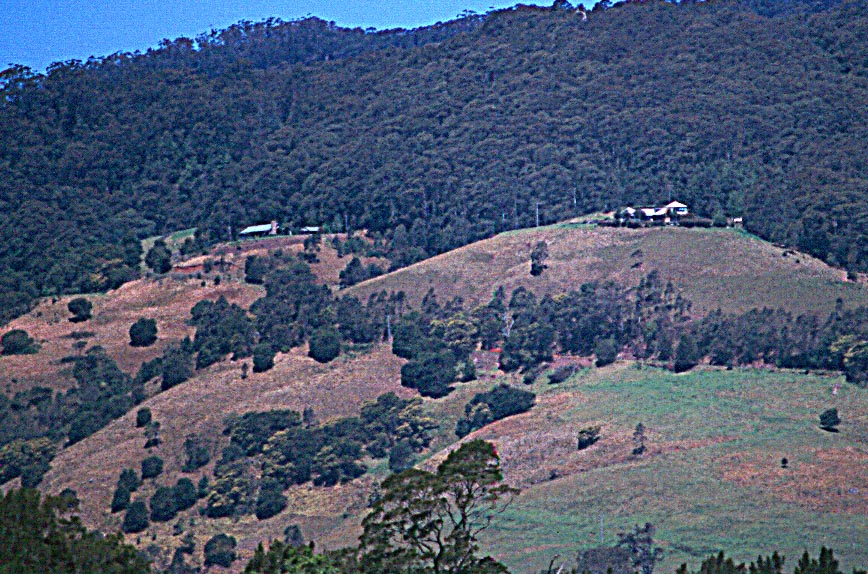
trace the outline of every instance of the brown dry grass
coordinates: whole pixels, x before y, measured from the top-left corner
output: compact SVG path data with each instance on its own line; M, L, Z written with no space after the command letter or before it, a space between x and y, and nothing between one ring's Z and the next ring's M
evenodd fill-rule
M868 452L849 446L836 449L813 450L807 455L789 461L788 469L781 468L780 462L788 453L764 450L736 453L729 456L721 462L723 478L741 486L759 487L783 501L800 506L808 512L826 512L868 515Z
M631 287L653 270L657 270L663 279L673 281L693 303L695 312L702 313L721 307L726 311L737 312L764 306L787 308L795 312L830 311L840 296L847 305L868 304L868 292L863 285L845 282L843 272L803 254L783 256L784 250L745 234L732 230L705 230L674 228L639 229L635 230L571 225L557 225L502 234L490 239L469 245L351 288L350 292L362 298L375 291L405 291L411 304L417 305L426 291L433 287L441 302L458 295L471 304L486 302L498 285L508 292L522 285L540 294L563 292L586 282L612 280ZM541 239L548 243L548 268L539 278L529 276L530 250Z
M157 280L145 279L134 281L106 294L86 296L93 304L92 319L81 323L70 323L67 304L74 296L43 300L33 311L12 321L7 329L25 329L40 345L40 352L34 355L3 357L0 361L0 381L7 382L6 394L40 385L63 391L73 383L68 366L59 362L63 357L80 353L72 347L75 342L69 335L77 331L94 332L93 336L86 339L88 348L97 345L102 346L124 371L135 375L142 362L158 357L169 343L193 335L194 329L187 324L190 308L201 300L225 296L229 301L246 307L261 295L261 289L244 283L225 281L216 287L211 281L203 288L200 280L165 277ZM158 329L158 341L148 348L134 348L129 345L129 327L140 317L155 318Z
M277 356L274 368L266 373L252 374L242 381L240 362L223 361L197 374L193 379L151 398L141 406L150 408L154 420L159 422L162 444L148 452L143 447L145 440L142 430L135 428L135 412L129 413L87 439L60 452L44 480L43 490L56 493L66 487L75 488L82 502L81 513L86 523L108 531L118 530L121 520L119 515L109 516L108 509L118 476L123 468L140 469L141 459L153 454L165 459L165 470L156 483L172 485L180 476L188 476L196 482L203 472L210 474L213 462L200 471L186 475L182 473L184 438L193 433L209 438L213 444L212 461L227 440L221 435L226 417L231 414L285 408L300 410L311 405L322 419L358 414L360 405L392 390L405 397L413 394L399 385L401 361L384 346L358 357L341 357L326 365L319 364L305 356L301 349ZM333 490L298 487L290 490L291 505L280 520L236 524L230 520L204 521L197 534L223 530L256 547L253 540L281 536L288 516L303 525L307 536L326 537L340 523L343 512L362 510L367 490L366 479ZM156 486L147 484L136 497L148 498ZM155 525L154 529L161 536L169 525ZM166 530L164 542L172 539Z

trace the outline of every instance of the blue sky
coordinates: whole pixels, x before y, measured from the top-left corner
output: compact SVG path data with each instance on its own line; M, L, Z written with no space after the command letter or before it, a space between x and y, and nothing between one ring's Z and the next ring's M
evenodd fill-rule
M194 37L212 29L222 29L241 20L260 21L273 16L288 20L309 15L336 22L340 26L384 29L398 27L411 28L451 19L464 10L480 12L512 6L519 1L465 0L405 1L397 0L139 0L0 0L0 70L12 64L23 64L41 73L52 62L74 59L85 60L90 56L105 56L119 51L130 52L155 47L162 38ZM526 4L550 5L552 1L522 0Z

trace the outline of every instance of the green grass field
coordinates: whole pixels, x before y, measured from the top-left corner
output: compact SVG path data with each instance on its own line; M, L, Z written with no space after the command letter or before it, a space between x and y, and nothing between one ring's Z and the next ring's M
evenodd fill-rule
M868 392L844 383L834 398L830 389L843 379L784 372L703 370L680 375L629 363L600 370L586 370L559 387L537 382L538 404L524 422L511 419L479 431L481 437L496 440L512 456L521 452L508 446L522 434L524 424L539 430L538 418L547 419L551 433L572 437L589 420L604 425L600 442L583 452L565 453L550 440L551 457L543 456L543 464L563 469L561 478L524 481L522 493L488 534L485 547L517 573L539 572L556 553L573 566L577 549L598 546L601 516L605 544L616 543L616 534L636 524L652 523L658 528L656 537L665 554L658 571L671 572L683 561L695 567L702 558L721 549L745 562L776 550L785 555L789 572L804 549L817 553L822 544L834 548L844 571L868 565L868 547L864 544L868 526ZM833 406L838 408L843 422L837 435L818 429L818 413ZM639 458L631 456L633 430L640 421L648 428L647 453ZM541 434L526 454L533 459L548 440ZM505 472L521 478L520 463L505 461ZM555 395L559 398L555 410L545 400ZM593 465L582 467L581 458L595 459ZM789 469L781 469L781 458L789 459Z

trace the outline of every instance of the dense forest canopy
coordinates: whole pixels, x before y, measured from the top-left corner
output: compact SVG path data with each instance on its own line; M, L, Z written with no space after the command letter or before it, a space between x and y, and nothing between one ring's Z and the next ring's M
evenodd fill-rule
M747 229L853 270L868 270L868 148L868 59L868 3L854 2L628 2L587 11L560 0L549 9L521 6L420 29L379 32L343 29L320 20L245 22L195 39L168 40L149 52L52 64L44 76L16 66L0 74L0 321L22 313L38 295L111 289L137 275L141 238L195 226L206 243L231 238L245 225L277 219L285 226L322 225L331 230L367 229L389 241L391 258L403 265L509 228L533 225L537 203L543 223L621 205L679 198L702 215L744 216Z

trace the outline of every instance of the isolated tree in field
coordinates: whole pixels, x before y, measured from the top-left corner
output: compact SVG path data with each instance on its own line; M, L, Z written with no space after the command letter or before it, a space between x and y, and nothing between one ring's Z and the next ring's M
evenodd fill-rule
M640 456L646 452L645 439L645 429L644 425L640 421L635 428L633 435L633 439L635 446L631 453L635 456Z
M155 319L140 318L129 328L130 345L134 347L146 347L152 345L157 339L157 327Z
M820 429L830 432L838 432L837 428L841 421L838 414L837 408L832 408L826 410L819 415Z
M163 240L157 240L151 249L147 253L145 257L145 262L148 267L156 273L162 274L168 272L171 268L171 252L166 244Z
M0 340L0 344L3 348L1 355L34 354L38 352L38 346L25 330L15 329L4 334Z
M367 571L388 572L423 571L435 573L504 573L507 569L489 557L478 558L478 537L491 523L495 516L503 511L519 491L503 483L498 456L492 444L481 440L472 440L451 453L434 473L412 468L391 476L382 483L382 495L363 522L364 531L360 540L361 560Z
M653 539L655 528L651 523L647 523L642 527L635 525L632 531L618 534L619 541L618 545L627 548L630 552L632 557L633 565L637 573L642 574L653 574L654 566L660 558L662 554L662 549L654 546Z
M72 299L68 304L67 307L69 311L73 315L69 320L72 322L76 323L85 321L91 318L92 305L90 301L82 297Z
M531 267L530 274L535 277L541 275L547 267L545 263L548 257L547 243L544 241L540 241L535 244L531 252Z

